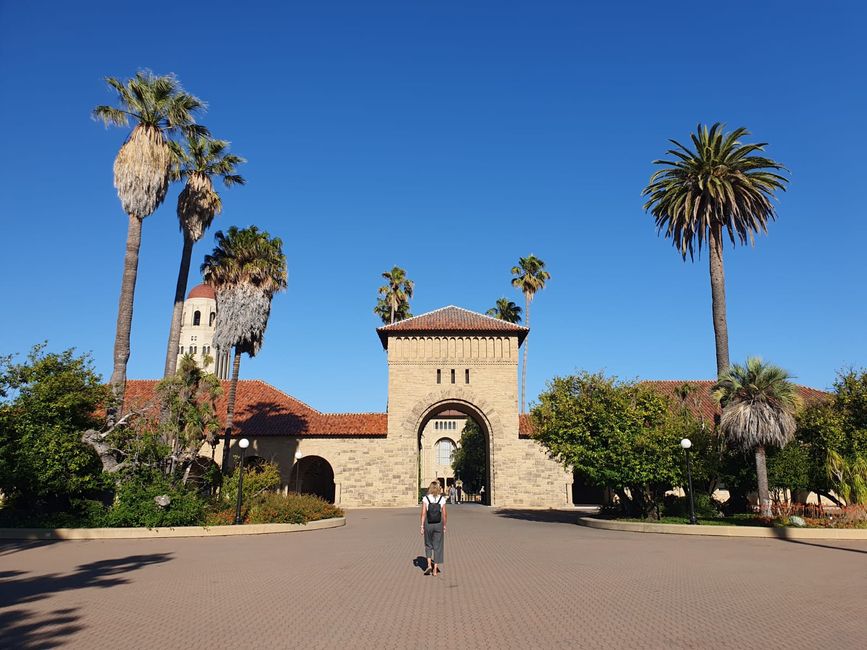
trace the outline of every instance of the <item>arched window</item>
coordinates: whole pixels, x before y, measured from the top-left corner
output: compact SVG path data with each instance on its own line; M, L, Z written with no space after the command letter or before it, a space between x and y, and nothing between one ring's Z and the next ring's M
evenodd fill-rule
M216 315L215 312L211 312L209 318L209 327L213 327L214 325Z
M201 321L201 312L197 310L194 312L193 319L193 326L199 326Z
M450 465L452 461L452 457L455 449L454 443L448 439L441 439L437 444L436 452L438 465Z

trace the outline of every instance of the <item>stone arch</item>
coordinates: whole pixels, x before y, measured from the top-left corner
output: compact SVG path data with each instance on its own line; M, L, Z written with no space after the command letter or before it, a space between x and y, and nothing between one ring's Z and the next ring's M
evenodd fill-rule
M294 463L290 474L288 486L289 490L297 490L304 494L314 494L331 503L335 503L335 474L332 465L323 457L317 455L303 456L299 461Z
M444 410L454 409L459 410L478 422L486 435L488 448L488 475L487 498L491 505L496 505L498 492L497 461L497 439L503 439L505 433L501 419L495 408L486 400L478 396L471 388L458 385L453 385L448 388L432 391L416 402L402 422L401 428L405 431L414 431L417 437L428 421Z

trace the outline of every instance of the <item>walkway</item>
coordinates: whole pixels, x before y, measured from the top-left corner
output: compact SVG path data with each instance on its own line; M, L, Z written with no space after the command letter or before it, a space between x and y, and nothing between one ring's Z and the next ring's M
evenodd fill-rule
M467 505L451 508L445 569L441 578L424 577L414 563L422 547L416 512L408 510L359 510L350 512L347 527L310 533L233 538L98 541L0 545L0 647L160 648L454 648L695 648L720 647L863 648L867 607L867 542L812 542L667 536L595 530L573 525L575 513L499 512Z

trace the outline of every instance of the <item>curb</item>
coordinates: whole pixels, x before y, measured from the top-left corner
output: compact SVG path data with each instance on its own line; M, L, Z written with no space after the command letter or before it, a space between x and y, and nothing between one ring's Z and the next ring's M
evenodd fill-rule
M767 538L790 540L810 539L839 540L867 540L867 529L820 529L735 526L708 526L681 524L667 524L636 522L623 522L597 519L590 517L582 517L577 520L579 525L599 529L631 532L688 535L734 537Z
M345 526L347 518L341 517L308 522L308 524L289 524L283 523L271 524L223 525L207 527L195 526L156 528L67 528L49 529L27 528L0 528L0 539L11 540L85 540L206 537L287 533L335 528Z

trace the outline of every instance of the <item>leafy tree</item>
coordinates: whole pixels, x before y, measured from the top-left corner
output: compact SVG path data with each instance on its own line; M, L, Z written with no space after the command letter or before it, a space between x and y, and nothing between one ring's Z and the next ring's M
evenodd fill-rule
M512 268L512 285L523 293L525 300L526 327L530 327L530 305L537 291L543 289L550 278L550 273L545 270L545 262L531 254L526 257L519 258L519 263ZM521 413L525 412L527 363L529 337L524 340L524 352L522 368L521 393Z
M539 404L532 410L535 438L554 457L565 465L574 467L592 484L613 490L618 496L623 507L629 514L646 517L659 515L658 505L667 489L682 483L683 461L679 442L684 437L692 437L700 425L686 413L677 413L666 398L648 386L584 372L577 375L554 378L540 396Z
M96 373L89 355L76 355L72 349L59 353L48 353L43 344L35 346L23 363L13 363L11 357L5 357L0 364L0 446L0 490L13 502L27 508L43 507L53 511L68 507L71 500L105 488L99 460L91 448L81 442L81 432L97 423L96 413L110 402L110 392Z
M262 344L269 317L273 295L287 287L287 266L281 240L253 226L243 229L232 226L225 235L221 230L215 234L216 246L212 254L207 255L201 269L205 281L213 287L216 293L217 305L216 331L213 340L214 346L222 351L234 348L233 369L229 391L222 466L224 472L228 471L229 451L241 354L245 353L251 357L257 354Z
M183 310L193 246L204 234L222 208L221 196L214 190L213 177L220 177L226 187L246 184L245 179L236 173L236 168L246 160L229 152L229 142L222 140L217 140L188 132L184 146L174 142L170 143L177 164L172 174L174 179L184 179L186 183L178 198L177 213L183 238L183 246L174 302L164 373L167 378L176 374Z
M475 420L468 418L462 431L459 444L453 455L452 466L456 476L463 480L464 490L468 493L478 493L481 487L486 485L488 464L487 455L487 442L485 434Z
M760 511L763 516L771 517L766 458L766 447L783 447L793 437L796 427L794 415L798 402L795 386L791 383L789 374L781 368L763 362L760 358L752 357L743 366L736 364L721 374L715 389L723 408L720 424L720 432L741 448L753 451L755 456Z
M515 303L504 297L498 299L495 306L486 312L487 315L507 322L515 324L520 323L522 308Z
M392 324L407 317L409 313L409 300L413 297L414 283L406 277L405 269L395 266L391 271L382 272L382 278L386 280L385 284L378 289L379 298L374 312L382 318L384 324ZM386 305L388 318L386 320Z
M162 439L170 450L169 463L169 473L173 475L173 470L181 463L189 471L192 461L196 459L203 442L215 444L220 426L216 411L216 401L222 392L219 379L214 375L203 371L197 364L191 355L183 355L179 369L173 375L162 380L156 387L165 416L161 423Z
M117 92L120 108L101 104L94 109L93 116L107 125L126 126L132 121L134 126L128 138L119 151L114 164L114 184L124 211L128 216L128 229L114 350L114 366L110 382L120 405L126 381L126 368L130 353L130 334L141 237L142 221L156 210L165 198L169 182L172 159L172 152L168 144L167 135L181 129L202 134L208 133L204 127L195 125L194 114L205 107L202 101L184 91L174 76L157 76L149 71L141 71L124 83L110 76L105 79L108 85Z
M755 234L767 231L768 221L777 218L773 202L777 190L784 191L787 180L775 172L783 169L783 165L754 153L763 151L766 143L742 144L740 139L750 133L742 127L726 134L721 123L716 123L711 127L698 125L692 139L694 151L674 140L675 149L667 150L677 160L655 160L654 164L665 167L653 173L642 194L648 198L643 208L654 216L658 230L670 239L685 260L688 254L692 260L695 248L700 251L705 241L708 248L718 377L729 367L728 339L723 261L723 231L727 233L732 245L753 243Z

